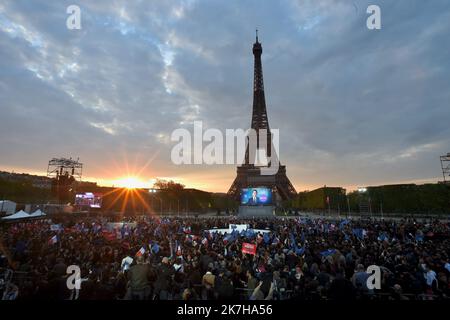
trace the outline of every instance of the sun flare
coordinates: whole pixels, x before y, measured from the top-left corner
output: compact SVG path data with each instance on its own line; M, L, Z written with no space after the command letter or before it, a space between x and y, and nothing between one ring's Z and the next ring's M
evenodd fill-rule
M144 188L149 187L149 184L137 177L133 176L129 176L127 177L121 178L114 181L114 185L118 187L120 187L128 189L133 189Z

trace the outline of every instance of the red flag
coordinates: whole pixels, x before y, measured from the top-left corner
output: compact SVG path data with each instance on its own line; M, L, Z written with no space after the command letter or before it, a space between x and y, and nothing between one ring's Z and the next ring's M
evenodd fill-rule
M250 254L252 255L256 255L256 248L257 248L256 244L247 243L243 243L242 246L242 253Z

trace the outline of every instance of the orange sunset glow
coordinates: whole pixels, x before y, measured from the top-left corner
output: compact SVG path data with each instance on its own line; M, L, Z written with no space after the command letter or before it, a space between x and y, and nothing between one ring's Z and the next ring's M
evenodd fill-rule
M121 178L112 181L114 186L129 189L143 188L147 188L151 186L146 182L141 179L141 178L133 176L128 176L126 177Z

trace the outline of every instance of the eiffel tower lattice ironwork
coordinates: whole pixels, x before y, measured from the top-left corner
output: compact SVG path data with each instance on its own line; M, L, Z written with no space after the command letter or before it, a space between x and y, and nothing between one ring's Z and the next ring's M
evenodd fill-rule
M253 45L254 65L253 100L253 108L251 125L251 129L256 133L257 149L265 149L267 158L269 160L268 167L275 161L280 165L276 174L270 175L261 175L261 166L255 165L255 160L254 153L249 150L248 138L246 148L245 161L242 165L237 167L237 175L228 192L230 196L237 198L239 197L241 189L251 187L264 186L270 188L284 200L290 199L296 195L296 191L286 174L286 167L280 164L278 159L278 155L273 145L272 136L269 125L266 107L261 57L262 53L262 48L261 44L258 40L258 34L256 30L256 40ZM260 140L259 137L260 133L267 135L266 139L267 145L263 147L259 145Z

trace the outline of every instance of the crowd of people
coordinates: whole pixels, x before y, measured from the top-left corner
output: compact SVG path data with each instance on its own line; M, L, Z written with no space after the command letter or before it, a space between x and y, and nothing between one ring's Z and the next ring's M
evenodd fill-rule
M450 223L443 221L326 219L302 217L263 219L238 219L234 217L209 218L169 217L162 218L143 216L123 219L117 224L105 218L68 218L57 223L47 220L34 221L2 225L0 269L9 280L2 280L3 298L60 300L73 299L110 299L209 300L213 299L266 300L281 299L321 300L382 299L399 300L428 299L432 300L447 299L450 295ZM372 273L367 270L369 266L378 266L380 271L379 287L370 285ZM242 253L243 242L257 246L254 253ZM248 225L241 230L235 229L234 224ZM76 266L80 271L79 275L75 272L68 266ZM216 229L229 229L218 233Z

